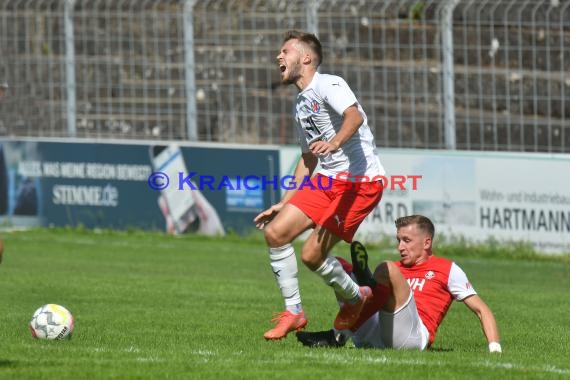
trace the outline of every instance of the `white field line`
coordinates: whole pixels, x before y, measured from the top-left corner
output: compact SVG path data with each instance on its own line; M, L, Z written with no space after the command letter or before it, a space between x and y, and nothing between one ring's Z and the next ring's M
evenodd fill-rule
M353 363L363 362L393 365L424 366L434 366L445 367L450 363L425 359L409 359L389 358L383 355L379 356L368 356L361 358L349 358L339 353L334 353L326 352L327 355L318 354L315 352L308 355L317 358L321 361L325 360L331 363ZM570 369L561 368L551 365L538 366L534 365L528 366L515 363L503 362L494 362L486 360L477 362L463 363L462 366L497 369L505 369L521 371L528 371L559 374L562 375L570 375Z
M364 362L369 363L389 365L397 365L437 367L445 367L450 364L439 360L421 359L411 359L389 358L383 355L370 355L360 358L351 358L340 352L331 352L331 350L319 349L313 349L308 352L297 355L290 355L290 352L284 352L281 358L283 362L297 363L298 359L310 357L318 359L319 363L344 364L356 364ZM547 364L543 366L529 365L531 366L507 362L497 362L486 360L485 361L462 363L464 367L499 369L503 369L530 372L547 373L562 375L570 375L570 369L562 368ZM218 352L205 349L199 349L190 351L190 356L198 357L201 362L208 362L215 363L221 361L226 363L234 360L228 357L221 358ZM144 357L140 356L132 359L135 361L142 362L168 362L168 359L156 356ZM85 351L98 352L110 352L115 351L112 349L100 347L98 348L90 348ZM140 352L137 348L132 346L119 350L125 352ZM103 360L90 358L88 361L99 362ZM235 356L241 356L241 352L236 352ZM123 361L128 359L122 358Z

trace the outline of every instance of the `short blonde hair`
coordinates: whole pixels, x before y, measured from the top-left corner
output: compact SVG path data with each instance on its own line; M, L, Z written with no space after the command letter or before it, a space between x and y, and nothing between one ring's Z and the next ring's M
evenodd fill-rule
M417 225L420 230L426 233L433 239L435 233L435 229L434 225L430 219L422 215L409 215L396 219L395 224L397 229L413 224Z

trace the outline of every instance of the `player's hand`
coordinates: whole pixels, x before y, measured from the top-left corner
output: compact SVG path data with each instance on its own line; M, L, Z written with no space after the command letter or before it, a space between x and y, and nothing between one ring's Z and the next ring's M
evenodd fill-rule
M488 348L489 346L489 352L492 353L502 353L502 349L500 343L496 342L490 342Z
M277 203L266 210L257 215L254 219L254 221L256 228L260 229L260 230L264 228L267 223L268 223L280 212L284 205L281 203Z
M334 143L325 141L316 141L311 144L309 148L312 153L316 155L322 155L332 153L339 149L338 145Z

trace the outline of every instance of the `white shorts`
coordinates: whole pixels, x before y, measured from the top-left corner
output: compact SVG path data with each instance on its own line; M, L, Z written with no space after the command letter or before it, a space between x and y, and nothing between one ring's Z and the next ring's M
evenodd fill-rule
M429 340L429 333L419 316L412 292L410 292L410 296L405 304L393 313L379 311L372 316L353 334L352 338L356 347L388 348L401 349L409 349L426 350Z

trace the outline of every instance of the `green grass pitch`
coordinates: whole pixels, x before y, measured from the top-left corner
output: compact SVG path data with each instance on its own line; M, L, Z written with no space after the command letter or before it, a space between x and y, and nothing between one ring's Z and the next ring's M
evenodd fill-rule
M6 244L5 258L0 270L0 379L361 379L421 378L426 379L545 379L570 378L570 266L567 259L482 258L476 255L453 257L467 273L475 288L495 312L502 335L503 355L489 355L477 318L462 305L455 302L441 326L433 348L426 352L383 350L359 350L348 346L341 349L312 349L301 346L292 334L279 342L265 342L261 334L271 326L272 312L281 310L283 306L270 267L262 238L208 238L192 236L177 238L142 232L93 232L78 230L35 230L2 234ZM44 303L59 303L70 309L76 318L76 328L70 341L42 341L32 339L27 325L34 310ZM332 291L300 264L301 293L309 320L308 330L329 329L337 309ZM371 262L396 258L371 247ZM349 258L347 244L337 246L335 253Z

